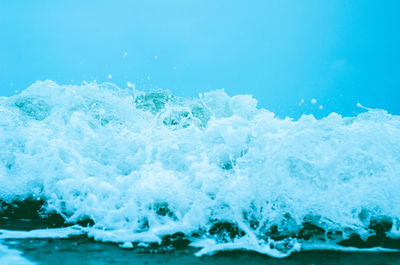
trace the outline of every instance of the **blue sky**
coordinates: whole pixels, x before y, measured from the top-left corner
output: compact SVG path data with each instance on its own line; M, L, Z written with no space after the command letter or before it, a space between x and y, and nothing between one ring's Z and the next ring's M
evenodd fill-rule
M400 1L345 0L329 1L307 0L303 1L269 0L242 1L204 0L88 1L2 0L0 4L0 96L8 96L22 90L37 80L51 79L63 84L79 84L83 81L113 82L122 87L129 81L136 84L139 89L165 88L180 96L195 96L200 92L224 88L229 95L252 94L259 102L259 106L273 111L283 117L287 115L295 117L303 113L314 113L318 118L333 111L346 115L352 115L363 110L356 107L357 102L369 107L385 109L394 114L400 114L400 29ZM313 98L317 100L316 104L310 103ZM301 99L305 102L298 106Z

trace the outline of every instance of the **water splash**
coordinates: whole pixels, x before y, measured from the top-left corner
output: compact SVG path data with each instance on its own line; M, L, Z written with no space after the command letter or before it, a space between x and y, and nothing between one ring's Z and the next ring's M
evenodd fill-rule
M298 249L298 242L337 242L353 239L355 234L363 241L372 236L397 235L400 228L400 117L381 110L371 110L354 117L343 117L334 113L318 121L311 115L304 115L298 120L276 118L272 112L257 108L257 101L249 95L229 96L221 90L205 93L194 99L176 97L167 91L142 92L131 87L121 89L109 83L102 84L86 83L80 86L62 85L48 81L36 83L16 96L0 99L0 198L4 205L29 198L42 199L45 203L43 213L55 212L71 223L91 219L87 233L98 240L117 242L123 245L157 243L178 239L185 240L212 252L222 249L246 248L276 256L285 256Z

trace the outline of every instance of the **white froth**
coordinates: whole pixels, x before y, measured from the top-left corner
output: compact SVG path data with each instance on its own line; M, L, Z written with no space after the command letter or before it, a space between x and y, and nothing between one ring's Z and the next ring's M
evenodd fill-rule
M62 228L44 229L40 229L28 231L1 230L0 231L0 239L9 239L30 238L67 238L74 235L80 235L85 234L85 229L82 228L78 226L72 226L70 227Z
M110 85L85 84L81 86L61 85L47 81L37 83L15 96L0 99L0 199L7 202L30 197L44 198L48 203L47 210L62 213L72 222L89 217L96 223L88 232L98 240L118 242L130 247L130 242L160 242L160 238L178 232L188 234L209 230L215 220L236 224L248 237L266 240L264 235L274 227L281 233L297 232L303 220L309 220L328 231L356 232L362 235L369 235L368 223L373 216L387 216L396 221L400 216L400 117L381 110L370 110L355 117L343 117L333 113L319 121L309 114L297 120L276 118L272 112L257 108L257 101L247 94L231 97L221 90L205 93L197 99L177 98L164 91L148 93L130 89L120 89ZM243 248L243 243L225 242L231 248ZM214 245L210 252L220 249ZM254 250L258 243L252 242ZM203 235L214 240L212 235ZM255 220L259 225L252 226Z
M302 244L301 249L302 251L323 250L329 250L345 252L399 252L399 250L395 249L391 249L379 247L363 248L350 247L346 247L334 244L328 243L306 243Z
M294 241L292 246L286 251L281 251L276 248L271 247L272 240L266 241L258 240L251 235L247 235L231 242L223 243L217 243L215 240L211 239L200 240L192 243L191 246L202 249L194 254L199 257L205 255L211 255L221 251L238 250L243 250L252 251L271 256L277 258L284 258L289 256L294 252L300 251L301 247L299 243Z

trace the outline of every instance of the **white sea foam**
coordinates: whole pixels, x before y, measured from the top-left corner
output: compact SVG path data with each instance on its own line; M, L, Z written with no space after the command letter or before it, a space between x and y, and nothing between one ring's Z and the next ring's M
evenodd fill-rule
M301 247L302 252L303 251L322 250L330 250L344 252L399 252L399 250L379 247L364 248L350 247L346 247L334 244L328 243L303 243Z
M85 233L84 229L78 226L73 226L69 227L63 228L43 229L40 229L28 231L1 230L0 231L0 239L10 239L33 238L67 238L71 236L85 234Z
M98 240L111 241L129 245L129 242L161 242L163 237L179 232L192 237L193 242L207 239L215 242L210 252L225 248L243 248L248 240L251 249L268 249L272 234L286 235L288 239L298 234L305 221L323 229L326 237L331 233L340 232L343 239L355 232L365 238L374 233L369 227L372 218L387 218L393 223L392 232L400 231L400 117L381 110L369 110L355 117L343 117L334 113L318 121L311 115L306 115L297 120L276 118L272 112L257 108L257 101L249 95L229 96L221 90L206 93L195 99L178 98L164 91L144 93L131 88L120 89L111 84L60 85L48 81L36 83L16 96L0 99L0 200L8 202L30 198L43 198L47 203L46 210L59 212L72 223L89 217L95 224L86 231ZM296 249L296 244L289 244L287 249L278 251L283 255ZM277 257L276 248L268 253Z
M299 243L294 240L289 248L285 245L283 249L275 246L273 240L269 240L267 241L256 239L253 235L249 234L233 241L234 242L219 243L212 239L199 240L191 244L192 247L200 248L202 249L195 253L196 256L211 255L217 252L233 250L241 250L254 251L262 254L266 254L272 256L276 258L283 258L287 257L291 254L296 251L300 251L301 247Z

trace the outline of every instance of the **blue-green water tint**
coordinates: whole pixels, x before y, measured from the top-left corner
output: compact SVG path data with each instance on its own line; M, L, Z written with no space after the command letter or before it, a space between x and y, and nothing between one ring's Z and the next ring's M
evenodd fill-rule
M400 45L398 12L400 5L398 1L312 1L212 1L160 0L138 1L54 1L2 0L0 6L0 95L8 96L24 89L36 81L49 79L65 84L80 84L83 80L111 81L122 87L128 81L136 84L138 88L165 88L180 96L197 96L198 93L223 88L231 95L252 94L259 102L260 107L267 108L282 117L286 116L297 117L303 113L312 113L318 117L325 116L333 111L345 115L353 115L362 111L356 107L357 101L371 108L381 108L395 114L400 113L398 101L400 97ZM314 104L310 103L313 98L318 101Z
M0 228L24 230L28 221L28 229L61 227L76 223L77 227L21 232L0 231L0 239L46 234L51 237L70 231L102 241L111 241L125 248L184 243L200 249L196 255L211 254L222 250L245 249L283 258L295 251L311 249L370 250L399 249L400 227L399 189L400 153L399 61L398 2L338 1L331 3L316 1L153 1L140 3L133 1L67 1L5 1L0 4L0 97L0 151ZM297 119L280 119L286 115ZM36 82L48 79L56 81Z

